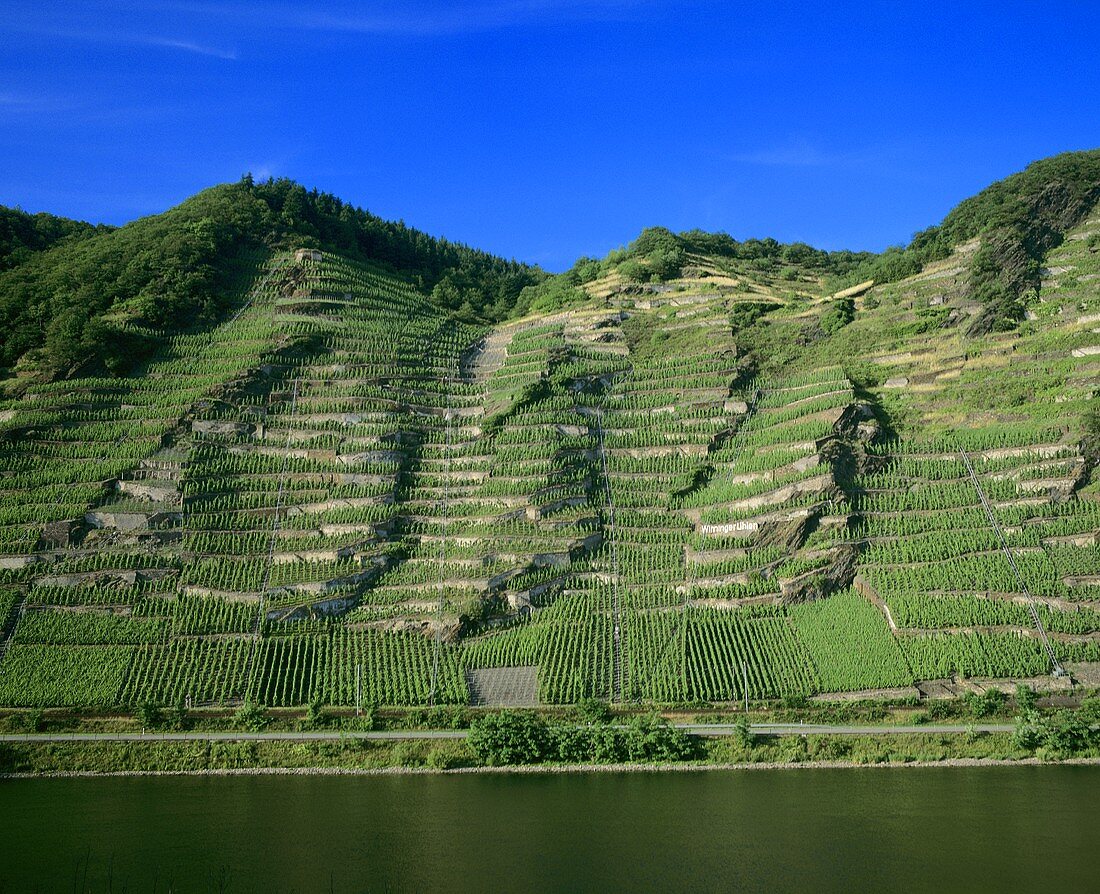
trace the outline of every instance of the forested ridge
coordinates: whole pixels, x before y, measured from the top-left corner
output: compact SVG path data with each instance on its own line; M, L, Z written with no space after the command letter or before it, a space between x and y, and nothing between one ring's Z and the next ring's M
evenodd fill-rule
M94 368L118 374L150 354L168 333L212 324L228 310L227 297L270 251L293 246L319 247L398 273L447 310L470 320L501 320L511 312L522 288L545 276L535 268L429 235L398 222L389 222L326 194L285 179L257 182L245 176L240 182L209 188L163 214L143 218L119 228L94 227L46 215L32 216L7 208L0 217L0 322L6 336L0 346L0 367L11 367L21 360L51 377L67 374L90 362Z
M971 264L970 296L984 304L984 311L972 324L972 334L1013 328L1025 315L1026 295L1038 291L1040 261L1045 253L1060 244L1065 232L1080 222L1100 198L1100 150L1064 153L1034 162L1025 169L995 183L956 206L941 223L917 233L906 248L896 247L866 261L852 279L868 278L889 283L919 272L926 263L946 258L957 246L976 238L981 241Z
M582 286L615 271L627 282L662 282L675 278L702 256L735 269L795 280L808 274L840 286L870 279L888 283L913 274L973 238L980 242L971 260L967 293L985 309L971 324L972 334L1012 328L1023 318L1028 296L1038 290L1039 260L1092 208L1100 194L1100 150L1067 153L1038 161L959 204L941 223L917 233L908 246L880 253L818 250L802 242L783 244L771 238L738 240L726 234L647 227L633 242L599 259L582 256L567 272L554 277L531 265L509 260L381 218L336 197L285 179L256 181L250 176L205 190L168 211L115 228L0 207L0 326L6 334L0 346L0 370L29 372L46 380L80 371L122 374L153 352L167 334L212 325L226 313L241 284L273 250L314 246L398 274L447 312L466 322L494 322L583 300Z

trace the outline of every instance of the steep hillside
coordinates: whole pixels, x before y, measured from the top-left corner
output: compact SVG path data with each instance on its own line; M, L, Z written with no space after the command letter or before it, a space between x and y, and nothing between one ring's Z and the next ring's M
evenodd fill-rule
M1092 210L1067 212L1041 247L1034 290L1021 298L1024 318L1008 332L990 331L988 297L974 286L989 228L943 242L906 277L842 288L882 259L650 229L633 246L553 279L473 253L448 263L377 256L377 245L291 230L257 244L242 240L233 290L215 291L213 318L176 334L164 328L128 374L32 378L23 360L20 393L0 405L0 705L239 704L569 703L586 696L664 704L874 690L929 696L960 689L968 678L1039 679L1049 688L1096 680L1100 651L1100 493L1095 393L1100 376L1100 210Z
M860 275L880 282L894 280L918 272L924 264L941 260L964 245L974 242L967 263L969 275L964 284L966 296L981 305L981 311L970 324L971 335L1011 329L1025 317L1027 305L1040 290L1040 267L1044 254L1062 243L1066 233L1078 225L1100 200L1100 150L1065 153L1035 162L1022 171L996 183L955 207L942 223L918 233L906 249L889 251L866 263Z
M273 255L289 247L322 247L353 260L367 261L430 293L434 303L469 320L503 319L513 310L521 290L545 277L539 271L381 219L330 196L284 179L256 183L248 176L237 183L212 187L161 215L141 219L120 228L94 230L56 218L34 222L12 212L11 251L0 254L0 327L6 334L0 346L0 386L13 394L33 383L78 375L127 374L137 362L148 359L175 334L206 331L236 309L233 300Z

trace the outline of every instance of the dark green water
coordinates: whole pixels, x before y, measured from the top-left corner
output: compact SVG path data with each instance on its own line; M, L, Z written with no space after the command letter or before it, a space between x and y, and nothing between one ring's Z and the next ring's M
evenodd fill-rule
M414 891L626 891L975 892L1100 890L1100 767L967 768L963 769L779 771L531 776L132 778L1 781L0 786L0 891Z

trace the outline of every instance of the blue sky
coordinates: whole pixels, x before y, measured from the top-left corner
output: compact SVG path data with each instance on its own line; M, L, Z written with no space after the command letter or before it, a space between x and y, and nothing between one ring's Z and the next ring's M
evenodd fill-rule
M652 224L808 242L824 248L881 249L940 219L956 202L1041 156L1100 146L1099 5L1088 3L838 3L632 2L628 0L522 0L335 3L5 0L0 39L0 203L114 224L163 210L200 189L244 174L287 176L423 230L559 270L582 254L602 255Z

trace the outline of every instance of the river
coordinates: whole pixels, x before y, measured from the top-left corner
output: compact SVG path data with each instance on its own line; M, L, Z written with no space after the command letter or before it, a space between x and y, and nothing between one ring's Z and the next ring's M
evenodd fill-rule
M1100 802L1100 767L1029 767L606 773L544 775L147 777L0 780L0 892L198 891L263 892L459 891L464 892L655 891L971 892L1100 890L1100 851L1095 809Z

